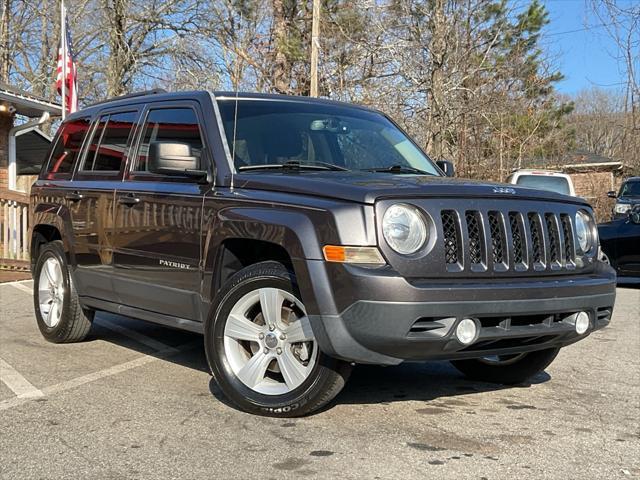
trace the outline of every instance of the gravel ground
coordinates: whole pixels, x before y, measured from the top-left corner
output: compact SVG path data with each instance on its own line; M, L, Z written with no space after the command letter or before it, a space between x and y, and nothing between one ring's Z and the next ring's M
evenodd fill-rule
M620 289L612 325L581 342L563 349L554 363L529 385L508 388L465 380L448 363L408 364L395 367L358 367L342 394L330 408L310 417L285 421L243 414L227 404L208 373L200 336L100 313L86 343L58 346L44 342L36 328L29 283L0 285L0 362L5 380L14 371L13 388L22 388L20 397L0 381L0 478L217 478L314 478L369 479L448 478L456 479L573 478L640 478L640 290Z

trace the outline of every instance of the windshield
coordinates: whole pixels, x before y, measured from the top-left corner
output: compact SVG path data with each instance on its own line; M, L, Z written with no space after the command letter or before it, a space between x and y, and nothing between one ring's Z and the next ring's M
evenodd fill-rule
M640 181L632 181L634 182L629 181L624 183L621 188L619 196L640 196Z
M570 187L567 179L563 177L540 175L520 175L517 179L517 184L520 185L563 194L570 195Z
M331 170L383 170L393 173L424 173L434 175L442 175L429 158L400 130L390 121L381 114L347 106L289 101L249 99L238 99L236 115L236 99L231 98L218 101L226 135L236 168L240 171L284 166L308 167Z

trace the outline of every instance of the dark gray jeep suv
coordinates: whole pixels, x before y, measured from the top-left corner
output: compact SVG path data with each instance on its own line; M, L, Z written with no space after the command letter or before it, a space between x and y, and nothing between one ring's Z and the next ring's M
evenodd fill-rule
M597 259L598 238L591 208L581 199L521 187L451 179L451 164L433 162L388 118L377 111L330 101L270 95L196 92L177 93L147 92L103 102L71 115L62 123L32 194L32 248L36 316L41 333L52 342L78 342L87 335L96 309L202 333L209 365L223 392L242 410L273 416L300 416L322 407L340 391L355 363L391 365L406 361L447 359L470 378L510 384L521 382L547 367L560 349L609 324L615 297L615 272Z

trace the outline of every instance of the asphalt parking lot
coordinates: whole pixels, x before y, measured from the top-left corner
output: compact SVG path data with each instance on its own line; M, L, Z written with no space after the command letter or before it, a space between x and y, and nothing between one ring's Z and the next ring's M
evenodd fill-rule
M640 290L620 289L612 325L563 350L553 364L529 385L508 388L465 380L448 363L408 364L395 367L358 367L342 394L329 409L308 418L285 420L258 417L239 412L226 403L209 374L199 336L107 314L98 314L89 339L81 344L57 345L44 342L35 325L29 281L0 286L0 478L217 478L403 478L507 479L518 478L640 478Z

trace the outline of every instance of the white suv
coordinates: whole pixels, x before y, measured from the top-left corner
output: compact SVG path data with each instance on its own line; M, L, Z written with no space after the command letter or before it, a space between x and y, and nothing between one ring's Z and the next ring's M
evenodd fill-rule
M524 169L513 172L507 179L508 183L550 191L572 196L576 196L574 186L570 176L566 174L554 171L536 170L527 170Z

